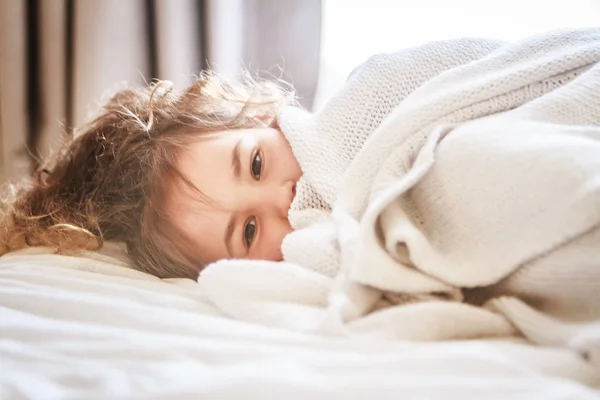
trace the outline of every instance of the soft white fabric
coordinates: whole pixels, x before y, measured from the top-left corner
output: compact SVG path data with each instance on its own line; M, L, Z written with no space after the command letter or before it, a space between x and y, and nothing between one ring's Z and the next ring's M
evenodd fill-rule
M366 140L396 106L425 82L445 71L481 58L501 46L502 42L479 39L461 39L427 44L420 47L407 49L397 53L376 55L371 58L354 73L345 88L336 96L316 115L310 115L302 110L292 107L282 110L279 116L280 127L292 145L292 149L303 170L304 175L297 184L297 193L290 211L290 222L295 229L304 228L320 220L328 220L332 205L335 201L346 172ZM295 236L303 236L298 240L291 236L284 244L284 253L287 259L328 276L335 276L338 271L338 252L328 244L337 233L326 228L308 232L298 231ZM314 249L318 247L320 251L305 252L306 248Z
M99 399L256 399L269 398L292 399L364 399L433 398L456 399L482 398L491 399L597 399L598 391L586 387L597 385L600 379L598 372L566 350L542 349L520 342L479 341L435 343L414 343L374 340L339 340L254 325L225 318L208 302L205 295L193 280L162 280L129 268L109 256L90 253L77 257L48 254L43 249L31 249L0 257L0 399Z
M538 344L569 347L599 366L600 338L600 235L600 44L600 29L548 34L505 46L474 40L443 42L371 59L324 110L314 115L293 107L282 110L279 123L305 173L290 217L297 231L286 237L283 248L286 262L274 276L272 263L227 261L210 266L198 281L207 288L208 297L225 313L236 318L294 329L315 329L332 334L371 335L401 339L428 340L521 335ZM450 70L427 73L437 63ZM270 291L250 291L259 285L273 287ZM249 271L242 280L234 276L241 270ZM313 276L295 265L316 271ZM293 289L302 279L303 290ZM335 276L335 280L324 281L323 276ZM304 296L285 297L291 292Z

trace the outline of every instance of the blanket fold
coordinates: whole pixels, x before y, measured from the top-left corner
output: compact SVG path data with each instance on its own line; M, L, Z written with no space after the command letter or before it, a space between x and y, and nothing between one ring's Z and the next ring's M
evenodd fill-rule
M226 313L240 319L257 320L261 307L253 307L251 316L244 313L250 303L275 302L293 314L293 303L312 307L310 313L260 318L265 323L293 329L320 329L330 334L372 336L407 340L440 340L521 335L538 344L568 347L595 363L599 355L600 330L594 328L600 316L600 186L600 29L548 33L512 45L473 39L439 42L389 55L373 57L349 80L347 87L316 115L294 108L283 109L278 120L304 172L289 217L296 230L284 240L283 251L287 263L303 266L302 284L272 276L260 261L226 261L213 266L221 271L246 264L254 273L243 285L260 287L259 280L295 293L294 299L272 290L237 297L238 291L203 272L199 282L212 288L215 303L226 305ZM571 285L566 271L571 271L576 283Z

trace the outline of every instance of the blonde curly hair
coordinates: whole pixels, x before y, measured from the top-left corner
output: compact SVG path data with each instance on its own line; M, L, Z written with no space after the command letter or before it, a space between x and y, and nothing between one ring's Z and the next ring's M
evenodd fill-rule
M247 75L237 81L229 81L212 72L205 72L192 84L180 94L171 91L169 82L159 81L144 89L129 89L118 92L102 108L99 116L76 131L72 139L27 182L15 187L2 200L0 228L0 254L31 246L50 246L63 253L81 249L97 250L107 241L125 242L128 254L137 269L162 278L187 277L195 279L204 265L203 261L192 256L191 246L170 223L163 207L165 180L180 179L185 185L194 186L175 168L178 155L190 144L224 131L258 127L274 121L279 108L295 101L293 90L280 83L253 80Z

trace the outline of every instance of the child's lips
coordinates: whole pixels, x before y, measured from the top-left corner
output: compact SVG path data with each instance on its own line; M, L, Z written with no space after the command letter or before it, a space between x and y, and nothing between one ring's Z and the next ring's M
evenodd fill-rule
M296 194L296 185L295 183L292 187L292 192L294 198Z

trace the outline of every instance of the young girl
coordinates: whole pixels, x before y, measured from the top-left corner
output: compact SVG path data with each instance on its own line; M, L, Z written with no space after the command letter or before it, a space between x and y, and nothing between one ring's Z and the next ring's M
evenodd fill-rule
M72 139L50 162L40 168L33 179L5 200L2 228L2 253L30 246L50 246L62 251L99 248L106 241L126 242L129 255L139 269L162 278L177 277L196 278L200 269L208 263L223 258L246 258L281 259L280 245L283 238L291 229L286 216L301 172L287 142L277 128L275 117L278 108L294 102L293 93L273 83L248 79L238 82L229 82L208 71L181 94L172 93L167 82L158 82L145 89L123 91L116 94L92 121L76 130Z

